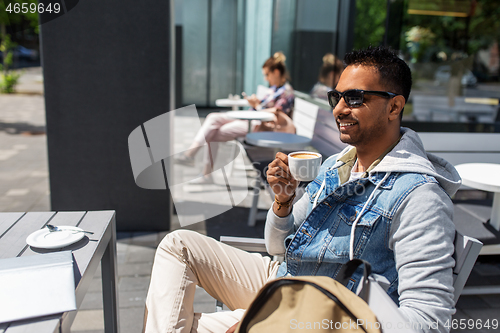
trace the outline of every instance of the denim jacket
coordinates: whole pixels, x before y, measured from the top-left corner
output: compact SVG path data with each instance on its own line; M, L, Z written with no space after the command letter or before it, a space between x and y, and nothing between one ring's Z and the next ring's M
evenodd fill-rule
M367 177L341 184L334 158L328 160L322 165L319 176L307 186L306 190L310 201L307 210L307 217L295 234L288 236L285 240L286 249L285 262L280 269L278 275L322 275L336 277L341 265L349 261L350 234L353 223L376 186L382 181L358 222L355 232L354 258L359 258L367 261L371 264L373 273L384 276L390 283L388 293L398 304L398 277L393 253L388 244L391 221L404 199L417 187L430 182L437 183L434 177L421 174L407 173L392 173L384 180L385 173L375 173ZM362 274L361 268L354 273L347 287L355 291ZM313 207L314 199L319 195L317 207ZM319 193L323 181L325 181L324 189Z
M395 147L386 154L374 168L361 178L341 184L339 180L339 170L344 158L353 147L348 147L338 155L332 156L323 163L319 176L309 184L304 195L294 204L291 214L285 217L278 217L271 208L268 213L265 229L266 248L271 255L285 255L285 260L279 268L277 276L292 275L325 275L335 278L342 264L349 260L351 232L355 223L353 242L353 257L367 260L371 265L374 273L384 277L390 282L388 294L399 306L399 310L408 321L421 323L440 322L439 328L431 332L445 332L450 331L442 324L450 320L454 311L452 270L454 263L452 256L454 232L452 196L460 186L461 180L457 172L451 164L441 158L426 152L418 135L410 129L401 128L402 137ZM361 275L361 270L355 273L348 287L355 291Z

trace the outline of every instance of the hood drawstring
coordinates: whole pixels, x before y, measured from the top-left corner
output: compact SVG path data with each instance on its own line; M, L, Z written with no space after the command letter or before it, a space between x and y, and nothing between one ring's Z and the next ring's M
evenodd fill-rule
M350 260L354 259L354 249L355 229L361 217L368 205L372 199L377 189L384 183L386 179L390 176L391 172L388 172L383 178L376 186L368 198L353 224L352 223L350 238L350 253L349 251ZM317 205L319 197L325 187L326 183L326 175L320 188L316 193L312 209L314 209ZM344 163L338 160L335 165L330 168L330 170L335 168Z
M355 233L355 229L363 213L370 202L373 198L374 195L376 191L381 185L389 176L392 172L388 172L383 178L376 186L365 203L362 209L353 223L351 228L350 241L350 250L349 254L350 260L354 260L354 247Z
M326 184L326 174L321 185L321 186L317 193L316 191L315 197L315 201L314 199L312 210L313 209L317 206L318 199L324 188ZM329 168L329 170L335 169L344 164L345 163L341 161L337 161L334 165Z
M319 190L316 194L316 195L313 205L313 210L316 206L318 201L318 199L325 186L326 182L326 176L325 179L323 181Z

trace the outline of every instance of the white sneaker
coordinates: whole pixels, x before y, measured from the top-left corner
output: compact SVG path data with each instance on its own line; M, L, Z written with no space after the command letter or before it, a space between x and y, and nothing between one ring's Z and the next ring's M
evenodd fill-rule
M204 176L203 175L188 182L190 184L195 185L214 184L214 181L212 175Z
M174 159L174 162L177 164L186 165L184 166L189 166L193 167L195 165L195 161L194 157L190 157L183 154L183 155L180 156Z

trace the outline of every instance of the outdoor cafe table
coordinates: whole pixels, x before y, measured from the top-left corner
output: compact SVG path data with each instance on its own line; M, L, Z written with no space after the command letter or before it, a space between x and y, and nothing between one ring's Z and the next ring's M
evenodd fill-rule
M256 146L270 148L277 148L291 151L303 149L309 145L311 141L311 139L307 137L299 135L289 133L277 132L254 132L246 135L245 140L247 143Z
M485 191L494 192L493 204L490 219L490 225L500 232L500 164L486 163L467 163L455 166L456 169L461 176L463 185Z
M227 116L234 119L247 120L248 120L248 133L252 132L251 131L251 120L270 121L274 120L274 114L270 112L260 111L255 111L249 110L247 111L231 111L226 113Z
M104 318L105 333L118 332L117 291L115 211L81 211L79 212L56 212L0 213L0 259L44 254L56 251L64 251L71 250L74 258L76 306L79 308L92 280L100 261L101 262ZM44 228L49 223L56 226L76 226L84 230L93 232L95 234L88 234L77 242L60 249L53 250L33 248L26 244L26 237L37 230ZM0 323L0 333L34 332L39 333L70 332L71 325L76 315L76 310L63 313L7 323Z
M239 107L248 107L249 105L248 101L246 99L242 98L243 99L217 99L215 102L217 106L222 107L231 107L233 111L234 110L238 110Z

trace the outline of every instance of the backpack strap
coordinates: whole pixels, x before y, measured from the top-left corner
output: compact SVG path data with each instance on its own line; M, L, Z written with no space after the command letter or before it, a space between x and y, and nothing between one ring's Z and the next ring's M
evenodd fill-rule
M351 277L360 265L364 265L363 277L362 284L362 288L358 296L362 298L362 299L366 301L368 296L369 286L369 282L368 278L371 273L371 265L366 261L359 259L353 259L348 262L342 266L337 275L336 280L342 284L347 287Z

